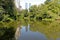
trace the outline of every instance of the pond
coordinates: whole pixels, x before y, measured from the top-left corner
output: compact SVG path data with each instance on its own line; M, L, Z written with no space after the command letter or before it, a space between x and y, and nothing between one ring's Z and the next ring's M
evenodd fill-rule
M19 33L20 31L20 36L19 36L18 40L60 40L60 22L56 21L50 22L52 21L33 21L23 20L25 21L21 21L20 28L21 26Z

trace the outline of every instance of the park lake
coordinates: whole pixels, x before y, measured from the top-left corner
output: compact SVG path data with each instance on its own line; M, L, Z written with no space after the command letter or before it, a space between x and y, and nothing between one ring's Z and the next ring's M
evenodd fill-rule
M19 30L20 34L18 35L20 35L18 39L19 40L60 40L60 22L56 21L51 22L53 21L34 21L26 20L22 20L20 24L20 32Z

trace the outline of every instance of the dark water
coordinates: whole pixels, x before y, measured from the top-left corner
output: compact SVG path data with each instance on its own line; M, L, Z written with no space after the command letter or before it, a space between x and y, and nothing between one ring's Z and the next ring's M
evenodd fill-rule
M60 23L52 22L28 22L30 23L26 22L24 22L21 24L20 35L19 40L60 40Z

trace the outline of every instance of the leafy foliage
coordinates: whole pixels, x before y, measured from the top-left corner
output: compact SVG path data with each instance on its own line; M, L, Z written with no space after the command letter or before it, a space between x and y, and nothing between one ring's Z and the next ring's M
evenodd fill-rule
M17 13L14 2L14 0L0 0L0 40L14 40L15 31L16 31L15 27L17 27L17 21L16 23L17 17L16 19L17 14L16 16Z
M45 3L46 4L37 5L39 6L35 5L34 5L29 8L28 17L29 18L33 18L34 19L38 18L38 20L40 16L42 19L47 19L45 18L50 19L54 19L58 18L59 20L60 16L60 2L59 4L60 1L58 0L46 0ZM23 11L22 9L22 13L23 15Z
M10 19L16 20L16 10L14 2L14 0L0 0L0 10L1 18L0 16L1 21L0 19L1 22L5 17L3 16L6 16L8 17L6 18L12 18ZM10 15L8 16L7 15Z

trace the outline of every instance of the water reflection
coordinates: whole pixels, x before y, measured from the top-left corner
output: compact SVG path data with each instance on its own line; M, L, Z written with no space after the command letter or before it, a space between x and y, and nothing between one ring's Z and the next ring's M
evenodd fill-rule
M60 22L55 21L53 22L49 21L51 22L47 21L39 21L41 22L37 21L21 21L21 28L20 32L21 32L19 39L20 40L60 40Z
M19 40L47 40L46 36L43 34L37 31L35 32L31 31L30 28L29 23L27 27L26 26L22 26L21 33Z

